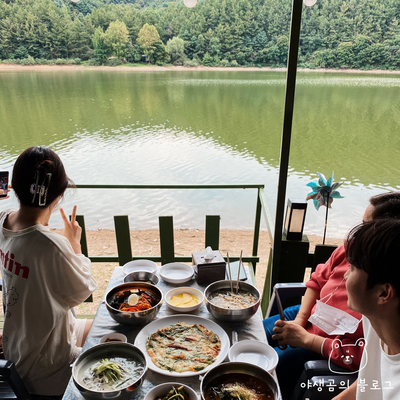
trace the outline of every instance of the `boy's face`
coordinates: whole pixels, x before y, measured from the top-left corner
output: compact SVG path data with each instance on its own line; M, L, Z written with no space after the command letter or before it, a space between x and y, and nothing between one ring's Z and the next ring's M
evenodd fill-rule
M358 268L351 266L344 276L346 280L346 287L348 298L347 304L350 309L357 312L361 313L367 316L372 311L373 301L372 295L373 289L368 291L367 284L368 274L364 271Z

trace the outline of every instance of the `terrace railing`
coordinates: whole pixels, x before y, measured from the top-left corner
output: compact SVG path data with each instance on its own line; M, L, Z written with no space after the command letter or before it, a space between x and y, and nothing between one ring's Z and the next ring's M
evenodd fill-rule
M180 256L175 255L174 246L174 237L173 216L159 216L160 254L151 256L139 255L134 254L131 244L130 235L129 219L127 215L115 215L114 219L118 256L89 255L88 251L84 215L78 215L77 220L82 228L81 244L83 253L90 258L92 262L116 262L122 265L129 261L137 259L146 259L163 264L171 262L192 262L192 255ZM255 214L253 243L251 255L243 255L242 260L252 265L254 272L259 261L258 253L259 237L262 216L264 218L270 238L273 237L271 230L272 224L271 216L268 208L264 191L264 185L260 184L242 185L92 185L80 184L75 186L80 190L84 190L104 189L109 190L114 189L147 190L151 189L162 190L206 190L213 189L224 190L228 189L243 190L255 190L257 197ZM219 249L220 219L220 215L207 215L205 225L205 247L210 246L214 249ZM229 260L234 261L239 260L239 256L232 255Z

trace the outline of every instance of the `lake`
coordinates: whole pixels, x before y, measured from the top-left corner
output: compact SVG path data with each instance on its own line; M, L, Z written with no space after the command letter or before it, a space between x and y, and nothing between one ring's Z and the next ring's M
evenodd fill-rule
M238 184L264 183L271 214L275 211L286 77L285 72L253 71L112 71L98 70L52 70L0 71L0 170L11 170L16 157L30 145L48 145L60 155L72 180L77 184ZM329 177L334 170L336 182L343 182L339 191L345 198L334 200L329 216L327 236L342 238L351 226L360 221L370 196L389 190L400 190L400 75L299 72L297 80L287 197L304 199L309 191L306 183L317 179L317 171ZM114 214L129 214L131 229L157 228L159 215L173 215L175 228L203 228L205 214L221 214L221 228L254 229L255 191L211 190L206 191L108 190L77 190L68 193L64 201L67 212L76 202L79 214L85 214L88 229L112 228ZM316 211L309 201L305 233L323 235L325 208ZM17 205L15 198L2 202L2 208ZM61 219L56 215L52 220L53 226L61 226Z

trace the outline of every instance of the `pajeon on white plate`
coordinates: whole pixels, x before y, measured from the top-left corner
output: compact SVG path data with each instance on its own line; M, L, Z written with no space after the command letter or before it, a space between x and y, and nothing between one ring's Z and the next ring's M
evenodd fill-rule
M273 372L276 367L279 360L278 354L276 352L269 344L253 340L244 340L236 343L230 348L229 353L229 360L233 362L247 362L258 366L271 373Z
M160 269L160 275L163 280L169 283L176 284L180 284L185 283L189 281L193 278L194 272L194 268L190 265L185 264L181 263L169 263L164 265Z
M159 373L163 375L179 377L188 377L203 374L224 361L229 351L230 343L229 338L224 329L214 322L198 316L184 315L177 314L177 315L165 317L151 322L140 331L137 336L134 343L145 355L148 366L152 371ZM159 329L178 323L179 322L184 322L189 325L197 324L203 326L218 335L221 343L221 348L216 360L205 368L199 371L172 372L158 367L154 364L146 349L146 345L148 337Z

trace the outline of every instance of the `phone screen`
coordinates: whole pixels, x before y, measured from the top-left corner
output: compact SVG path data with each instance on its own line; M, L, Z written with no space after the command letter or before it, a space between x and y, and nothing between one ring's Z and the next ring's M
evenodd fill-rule
M9 172L7 171L0 171L0 198L2 197L6 197L8 194L9 174Z

